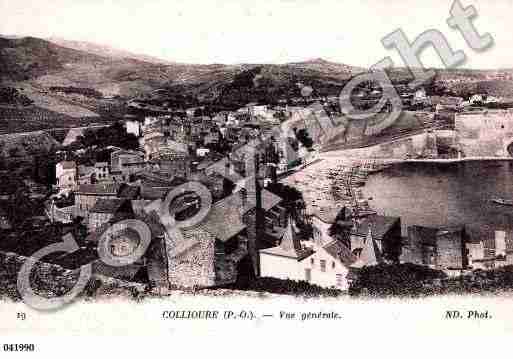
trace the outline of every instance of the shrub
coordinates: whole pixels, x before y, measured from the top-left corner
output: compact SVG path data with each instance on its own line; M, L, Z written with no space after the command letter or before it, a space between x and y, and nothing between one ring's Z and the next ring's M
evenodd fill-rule
M262 277L251 282L244 290L248 290L260 292L267 292L277 294L287 294L292 295L313 297L322 296L336 297L342 294L342 291L337 289L331 289L323 288L319 286L311 284L305 281L284 280L275 278L266 277Z
M415 296L423 294L430 294L430 289L424 286L425 281L432 281L436 279L443 279L447 277L442 271L434 270L424 266L407 263L405 264L383 264L361 268L358 273L357 278L351 285L350 290L350 295L360 295L364 293L373 296Z

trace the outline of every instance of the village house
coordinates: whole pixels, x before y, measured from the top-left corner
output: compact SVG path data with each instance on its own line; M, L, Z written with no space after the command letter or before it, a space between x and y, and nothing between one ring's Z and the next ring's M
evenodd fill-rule
M466 237L465 228L460 226L439 228L434 228L419 226L416 225L408 227L408 244L404 251L402 261L427 266L434 269L445 270L459 270L467 268Z
M75 204L77 212L77 215L88 219L89 215L89 211L95 206L97 201L101 199L112 199L117 198L118 193L121 187L121 184L115 183L104 183L102 184L80 185L75 192Z
M431 102L430 98L426 95L426 92L424 88L420 88L415 91L415 92L412 99L412 106L430 106Z
M8 230L12 229L11 223L10 223L7 211L1 205L0 207L0 230Z
M142 199L149 200L161 199L165 197L169 191L185 183L185 179L176 177L170 177L162 173L153 171L141 173L136 176L136 180L135 184L140 188L140 195Z
M160 286L197 287L206 287L234 283L241 276L248 278L260 274L259 257L258 250L278 245L284 235L286 223L286 213L282 213L285 209L280 206L282 199L259 186L253 187L250 183L245 187L221 199L213 193L214 202L206 217L197 225L183 230L184 242L172 244L174 239L167 238L166 235L156 236L157 245L153 247L148 257L148 271L151 280ZM215 184L205 180L205 178L197 178L212 191ZM145 204L137 201L137 205Z
M129 182L133 176L147 170L149 166L147 162L145 162L143 153L138 151L119 150L111 153L110 170L110 176L113 181L118 182Z
M190 176L192 167L192 158L187 149L177 147L161 146L158 152L154 153L150 162L156 166L160 172L165 173L170 177L178 177L187 178Z
M483 103L484 101L484 95L480 94L473 94L469 99L470 104L473 105L478 105Z
M289 222L278 246L276 246L259 250L260 262L260 275L263 277L272 277L281 279L300 280L311 281L311 271L307 271L308 264L301 262L311 256L315 252L310 248L303 245L295 232L292 221Z
M128 218L133 212L130 200L122 198L105 198L103 199L99 199L89 211L88 224L88 230L92 232L114 219Z
M57 185L60 190L72 190L77 184L78 177L77 172L77 164L73 161L63 161L56 164L56 173Z
M78 185L87 184L92 184L96 183L96 168L93 166L78 165Z
M203 158L207 156L211 152L210 149L204 148L200 148L196 149L196 157Z
M335 240L337 240L348 245L350 244L349 236L350 230L352 230L354 225L353 221L350 219L351 215L350 211L346 207L342 207L342 209L330 207L321 207L311 214L310 215L313 231L313 240L316 245L321 247Z
M170 238L163 231L160 236L156 236L155 242L148 254L148 273L150 280L159 287L167 288L172 287L193 287L200 288L231 284L236 281L241 270L240 265L248 253L248 240L246 236L246 225L243 221L244 202L239 192L213 204L206 217L197 224L191 227L182 229L183 241L179 243L175 242L176 238Z
M95 177L96 181L99 182L103 182L110 181L110 175L109 164L106 162L98 162L94 164L95 171L94 169Z
M204 133L204 134L202 137L202 143L205 145L217 144L219 142L220 138L220 132L216 129Z
M155 130L144 130L143 142L145 157L145 161L148 161L152 159L155 153L159 151L160 147L165 146L166 140L163 133L159 131Z
M45 205L45 213L52 224L56 222L67 224L72 223L74 218L76 217L76 208L74 205L61 208L59 208L55 205L55 201L53 199Z
M323 246L317 245L315 242L313 246L303 245L299 240L293 225L293 221L290 220L282 240L279 246L260 250L260 254L261 276L277 278L285 280L290 280L305 281L326 288L335 288L346 291L349 287L349 274L351 271L351 266L357 262L357 258L351 253L350 249L339 241L333 240Z
M235 113L248 114L251 116L252 116L256 113L260 112L262 110L262 106L258 106L257 103L249 103L245 106L240 108ZM256 107L258 108L255 109L255 107ZM255 112L254 113L254 108L255 110Z
M500 230L496 230L493 237L482 239L471 239L466 243L466 247L468 255L468 266L473 269L482 269L484 270L496 268L508 265L513 265L513 235L510 231Z
M459 111L464 101L462 97L442 96L432 96L431 99L432 105L435 106L435 112L437 115L441 115L449 113L453 113Z
M169 140L182 143L189 144L193 142L193 134L197 135L200 132L208 127L209 121L204 121L203 116L200 121L198 120L192 120L188 121L182 118L169 116L163 116L159 117L146 117L143 133L145 152L151 151L151 147L156 147L151 142L160 142L164 143Z
M111 167L111 171L114 172L123 171L123 167L127 165L134 164L138 164L144 161L144 153L138 151L124 150L120 150L112 152L111 157L110 165Z
M484 103L487 104L496 104L500 102L502 100L499 98L494 96L488 95L487 95L485 100Z
M138 120L136 116L130 115L126 115L124 116L125 120L125 126L127 134L132 134L136 136L138 139L142 134L142 125L140 121Z
M373 245L370 249L374 249L377 263L388 262L393 262L398 263L402 252L401 225L400 217L383 216L375 214L356 220L354 225L350 232L350 248L353 254L359 259L363 260L363 264L367 265L364 260L365 258L362 254L365 248L369 246L369 237Z

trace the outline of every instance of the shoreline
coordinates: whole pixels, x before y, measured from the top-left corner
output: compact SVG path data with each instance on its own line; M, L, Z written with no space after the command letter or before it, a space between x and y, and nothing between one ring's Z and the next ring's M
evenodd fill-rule
M509 161L513 162L513 157L491 157L487 156L479 157L447 158L448 159L440 158L412 159L396 158L387 158L365 157L345 157L340 154L332 154L330 155L325 153L318 156L325 160L333 159L338 160L352 162L360 162L371 161L377 163L387 164L408 163L461 163L466 162L489 161Z

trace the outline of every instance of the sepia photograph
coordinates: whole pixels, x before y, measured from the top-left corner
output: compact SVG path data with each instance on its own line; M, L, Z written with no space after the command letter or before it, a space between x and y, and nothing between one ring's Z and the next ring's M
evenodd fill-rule
M485 343L473 347L472 341L513 335L513 315L508 307L513 295L513 49L513 0L453 0L144 0L0 0L0 351L6 358L24 352L52 358L99 355L134 357L154 355L211 355L218 350L230 356L271 354L318 358L322 355L396 356L418 352L421 344L451 355L495 355ZM469 343L454 346L457 337Z

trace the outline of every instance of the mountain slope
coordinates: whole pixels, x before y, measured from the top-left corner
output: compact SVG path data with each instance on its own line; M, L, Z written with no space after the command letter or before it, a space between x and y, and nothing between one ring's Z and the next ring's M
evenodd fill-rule
M129 97L148 93L155 89L164 88L172 93L183 92L201 101L248 100L256 100L266 96L284 95L296 92L298 81L321 91L331 88L338 88L349 78L360 69L319 59L282 65L255 64L241 65L197 65L173 63L156 63L160 60L94 44L57 39L53 39L56 43L31 37L15 39L0 38L0 81L33 81L40 87L63 86L71 86L93 88L105 94L119 95ZM233 94L239 90L243 94L238 98Z
M131 98L137 97L158 103L168 102L171 106L184 106L200 104L222 104L235 107L250 102L272 102L282 98L299 97L302 86L311 86L314 95L337 95L349 79L366 69L318 59L284 64L254 64L226 65L220 64L202 65L175 63L163 63L158 59L96 44L59 39L45 40L32 37L17 38L11 37L0 37L0 83L22 86L27 83L41 89L48 89L52 87L73 87L93 89L107 95ZM493 76L494 71L455 69L451 70L438 70L437 79L446 81L448 87L458 95L460 84L471 83L476 91L483 88L489 93L504 96L513 96L512 81L496 80ZM394 82L408 83L412 78L406 68L394 68L388 72Z
M142 54L137 54L105 45L102 45L84 41L78 41L68 40L56 37L53 37L46 40L57 45L64 47L97 55L103 57L120 60L121 59L133 59L145 62L157 64L163 64L172 65L173 62Z
M46 74L51 72L64 70L67 63L80 63L99 64L104 63L107 59L91 54L62 47L40 39L31 37L25 37L23 38L0 38L0 80L8 80L17 81L26 80Z

